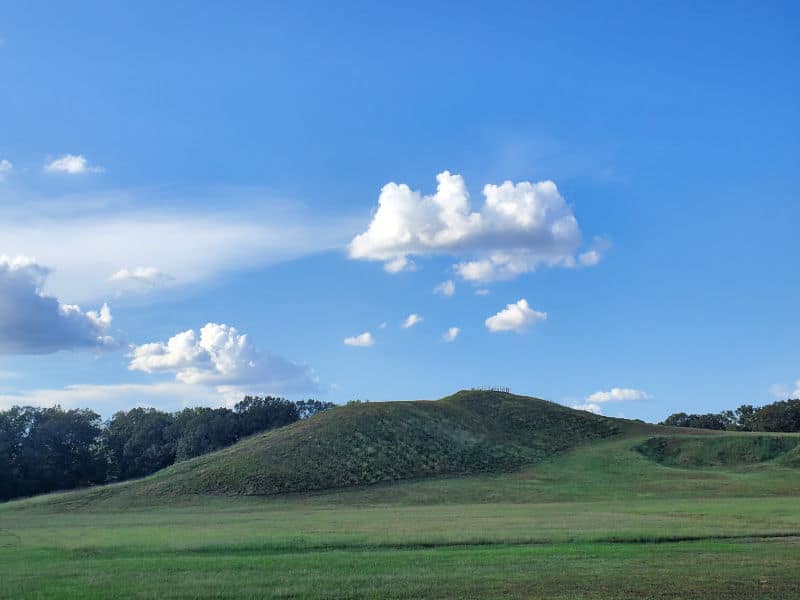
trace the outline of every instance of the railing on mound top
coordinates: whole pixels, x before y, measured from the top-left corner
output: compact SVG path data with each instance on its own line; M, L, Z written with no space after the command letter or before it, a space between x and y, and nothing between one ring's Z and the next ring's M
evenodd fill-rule
M490 391L497 392L510 393L510 387L494 386L482 386L480 387L474 387L470 389L473 391Z

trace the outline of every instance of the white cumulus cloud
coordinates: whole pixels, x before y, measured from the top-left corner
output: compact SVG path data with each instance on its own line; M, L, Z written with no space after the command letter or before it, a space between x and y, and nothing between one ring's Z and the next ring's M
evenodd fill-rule
M443 334L442 339L446 342L453 342L457 337L460 331L459 327L451 327Z
M61 303L57 298L43 294L42 288L51 270L28 257L11 258L0 255L0 354L44 354L73 349L113 349L119 345L108 333L112 320L111 311L105 303L99 311L82 311L79 306Z
M66 154L47 163L44 168L46 172L54 172L75 175L89 173L98 173L104 170L102 167L90 165L87 159L82 155Z
M346 337L344 340L344 344L349 346L360 347L370 347L374 345L374 338L370 332L365 332L361 334L356 336Z
M445 171L437 175L438 186L435 194L426 196L404 184L388 183L381 190L376 211L366 231L356 236L349 245L349 256L354 259L383 261L388 272L398 272L413 264L408 257L436 254L447 254L470 258L455 264L456 272L464 279L475 282L510 279L544 265L573 267L581 260L574 256L581 244L581 234L574 214L552 181L490 184L483 187L484 203L479 212L471 210L469 193L462 176ZM599 250L596 256L586 256L581 264L590 264L599 258Z
M419 323L423 321L423 317L415 313L411 313L405 320L402 325L403 328L410 328Z
M492 332L511 331L522 333L534 324L547 319L547 313L535 310L530 307L526 299L520 299L518 302L510 304L504 309L500 311L495 315L490 317L485 320L486 327Z
M315 376L308 366L297 364L269 353L258 352L246 334L239 333L236 328L224 324L208 323L198 331L188 330L174 335L166 342L147 343L133 347L128 369L148 373L174 373L177 381L185 384L215 386L220 390L232 387L238 389L250 389L259 393L316 390L318 385Z
M453 280L447 280L437 285L434 289L434 293L437 294L448 297L453 296L455 292L455 284Z

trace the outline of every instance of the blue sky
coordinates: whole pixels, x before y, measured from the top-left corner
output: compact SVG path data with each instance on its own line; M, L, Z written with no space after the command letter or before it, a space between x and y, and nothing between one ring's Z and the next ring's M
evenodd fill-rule
M800 212L799 11L794 3L616 3L611 7L588 3L401 3L349 3L335 9L315 3L239 3L235 9L212 3L91 3L5 5L0 26L0 256L0 407L28 403L92 407L106 415L141 403L174 410L190 404L227 404L246 391L338 401L434 398L468 386L494 385L609 414L657 421L675 411L713 411L800 394L800 252L797 241ZM449 194L436 196L438 175L446 171ZM444 281L453 281L453 295L433 292ZM344 344L368 332L371 346ZM411 327L401 327L411 313L423 319Z

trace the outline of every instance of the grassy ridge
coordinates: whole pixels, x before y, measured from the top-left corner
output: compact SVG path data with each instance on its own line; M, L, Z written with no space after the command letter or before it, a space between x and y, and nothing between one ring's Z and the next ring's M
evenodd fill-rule
M793 497L800 493L800 469L785 464L787 458L746 465L711 467L688 467L664 465L644 456L637 448L653 437L663 437L663 430L655 435L636 433L615 436L579 446L536 463L513 470L458 476L441 476L394 482L383 482L367 486L337 488L307 493L258 497L252 501L264 502L271 507L289 503L294 507L337 509L378 506L430 506L501 503L506 504L598 502L629 502L641 499L654 500L719 498ZM0 505L0 513L36 510L50 512L142 509L148 507L208 505L209 496L201 494L154 496L146 492L151 478L81 491L47 495ZM749 439L753 434L707 435L701 439Z
M538 399L503 393L468 391L436 401L368 403L337 408L293 425L249 438L230 448L175 465L145 479L30 500L28 504L50 503L77 508L101 502L109 506L129 506L181 502L209 495L274 495L319 492L332 502L363 502L425 504L460 502L531 502L612 499L640 496L713 495L723 484L727 496L774 494L773 472L763 469L764 460L788 468L800 466L799 436L716 432L666 427L599 416ZM737 469L705 471L702 475L657 467L735 465ZM780 494L790 491L794 477L777 476ZM391 486L395 481L407 481L405 486Z
M438 401L366 403L340 407L281 429L255 436L224 450L175 465L126 489L150 497L216 493L223 494L263 495L312 491L423 477L505 471L532 464L586 442L618 435L639 425L570 409L544 400L496 392L464 391Z

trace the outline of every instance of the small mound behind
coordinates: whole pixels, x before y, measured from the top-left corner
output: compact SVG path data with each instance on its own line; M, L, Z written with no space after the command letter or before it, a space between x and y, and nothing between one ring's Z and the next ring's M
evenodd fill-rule
M794 436L760 435L720 435L722 436L684 437L654 437L637 446L636 450L651 460L668 466L693 467L739 466L760 463L777 459L791 467L793 462L800 466L800 453L800 437Z

